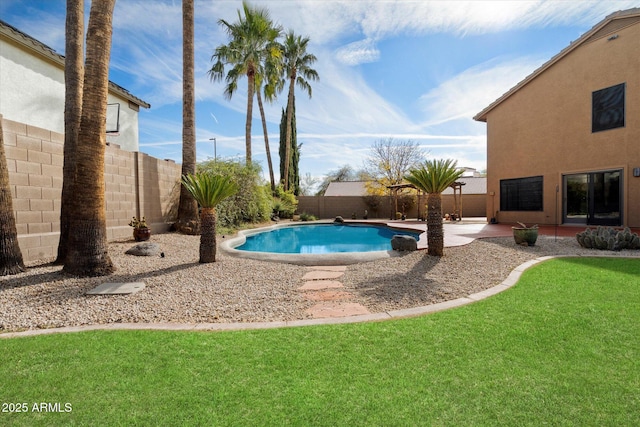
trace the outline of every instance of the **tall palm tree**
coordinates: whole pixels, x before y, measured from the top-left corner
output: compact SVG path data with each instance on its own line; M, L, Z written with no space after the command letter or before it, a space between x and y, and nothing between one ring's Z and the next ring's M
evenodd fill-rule
M66 7L65 38L65 102L64 119L65 125L64 142L63 185L61 199L60 234L57 258L54 264L63 264L67 254L69 230L69 205L73 199L72 189L75 178L77 163L75 159L75 155L81 118L84 71L83 43L84 35L84 0L67 0Z
M194 0L182 0L183 22L183 130L182 159L182 175L194 174L196 170L196 145L195 122L195 98L194 57ZM188 234L199 234L198 213L197 203L185 188L181 187L177 221L175 225L178 231Z
M5 155L2 124L2 115L0 115L0 276L17 274L25 270L22 254L18 243L16 223L14 215L11 192L10 190L8 168Z
M238 10L238 23L231 24L221 18L218 23L223 26L230 38L229 44L218 46L212 56L213 66L208 72L212 81L223 80L225 65L230 65L230 69L227 74L225 80L227 84L224 94L230 100L237 88L238 80L243 76L247 76L247 113L245 129L246 163L250 164L252 159L251 152L251 130L254 92L256 88L256 75L260 70L261 64L265 63L265 56L270 52L269 48L280 35L282 30L279 26L275 26L266 9L249 6L247 2L243 2L244 17Z
M285 150L284 189L289 190L289 167L291 160L291 135L292 115L294 108L294 93L296 85L308 93L310 99L312 95L312 89L309 80L319 80L318 72L310 67L317 61L316 56L307 52L307 48L309 41L308 37L296 36L291 29L286 35L282 45L283 59L283 71L289 82L287 109L287 120Z
M187 175L182 177L182 184L190 193L201 206L201 234L199 252L199 263L208 263L215 262L216 252L216 205L226 198L236 193L238 189L237 185L232 181L230 177L208 173L201 173L193 175Z
M106 143L106 121L109 65L111 45L113 11L116 0L92 1L86 39L86 55L81 124L79 132L75 160L77 164L76 177L73 187L73 198L69 213L69 245L64 263L63 271L78 276L100 276L112 273L114 268L108 253L106 226L106 215L104 169L104 158Z
M270 179L270 184L272 193L276 192L275 191L275 181L272 161L271 156L269 143L267 126L262 99L261 92L261 84L262 86L261 78L256 78L256 92L259 109L262 123L265 146ZM273 99L273 97L269 91L268 86L265 86L265 97L269 100Z
M410 170L410 174L406 177L407 181L428 194L427 199L427 232L428 254L435 256L443 256L444 238L442 219L442 199L441 194L452 184L461 177L464 171L457 168L457 162L451 159L439 159L437 160L427 160L422 166Z

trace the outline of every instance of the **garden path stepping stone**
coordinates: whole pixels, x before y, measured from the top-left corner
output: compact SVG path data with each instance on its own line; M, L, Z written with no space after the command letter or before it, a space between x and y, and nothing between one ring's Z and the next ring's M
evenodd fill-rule
M132 294L144 289L145 285L143 282L130 282L126 283L106 283L102 284L95 288L91 290L87 291L87 294L94 295L113 295L128 294Z
M323 302L315 305L307 310L308 314L315 318L322 318L341 317L359 315L370 314L369 310L364 306L358 303L348 303L344 302L340 303L334 302Z
M338 281L330 280L314 280L310 281L306 281L304 285L297 289L304 291L309 290L320 290L332 288L340 288L344 287L342 283Z
M327 291L308 292L304 294L306 299L312 301L335 301L349 299L353 297L353 293L337 290L325 290Z
M323 271L343 272L347 270L347 266L310 266L306 268L310 270Z
M321 280L334 279L340 277L344 275L344 271L321 271L316 270L306 273L301 279L306 281L311 280Z

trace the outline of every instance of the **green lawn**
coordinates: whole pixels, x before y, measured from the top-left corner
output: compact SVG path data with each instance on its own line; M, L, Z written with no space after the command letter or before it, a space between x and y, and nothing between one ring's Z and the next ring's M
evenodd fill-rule
M338 426L383 425L555 425L640 426L640 260L573 258L552 260L528 270L515 287L489 299L459 308L417 318L374 323L234 332L109 331L51 335L0 340L0 396L5 410L9 403L27 403L30 413L0 413L0 425L315 425ZM71 404L71 413L34 413L31 406L36 402Z

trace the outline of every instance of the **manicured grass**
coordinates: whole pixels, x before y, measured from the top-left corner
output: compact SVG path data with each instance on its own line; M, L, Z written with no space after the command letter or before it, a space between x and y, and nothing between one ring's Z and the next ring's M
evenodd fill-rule
M33 402L72 403L72 413L0 413L1 425L412 425L588 425L635 426L640 424L640 259L570 259L552 260L526 271L517 287L478 303L424 317L376 323L221 333L153 331L93 332L0 340L0 398L4 403Z

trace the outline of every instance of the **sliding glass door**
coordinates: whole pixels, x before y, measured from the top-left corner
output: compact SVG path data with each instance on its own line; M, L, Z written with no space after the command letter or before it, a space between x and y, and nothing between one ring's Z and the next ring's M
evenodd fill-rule
M622 224L622 170L612 170L610 171L594 172L579 174L565 175L563 180L564 194L564 203L563 222L590 225L602 225L617 226Z

